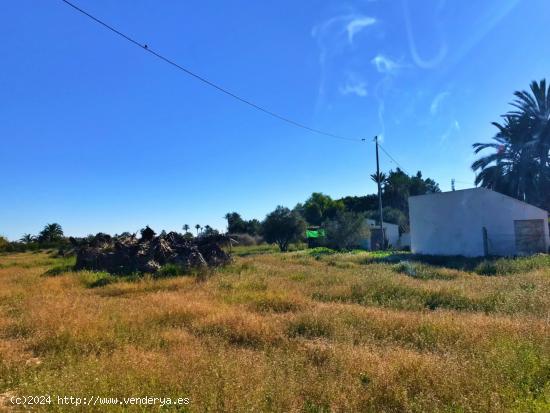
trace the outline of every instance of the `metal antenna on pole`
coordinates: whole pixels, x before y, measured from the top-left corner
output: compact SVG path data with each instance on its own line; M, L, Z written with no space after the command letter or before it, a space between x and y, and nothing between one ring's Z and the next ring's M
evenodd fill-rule
M383 211L382 204L381 183L379 166L379 162L378 135L374 139L376 144L376 165L377 171L376 170L377 179L378 195L379 205L379 212L380 230L382 242L382 247L385 240L383 228Z

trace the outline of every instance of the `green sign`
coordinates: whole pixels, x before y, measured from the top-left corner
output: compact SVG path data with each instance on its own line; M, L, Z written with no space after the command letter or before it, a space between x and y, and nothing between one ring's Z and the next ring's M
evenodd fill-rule
M306 230L306 237L309 238L316 238L325 237L325 230L323 229L320 229L316 230Z

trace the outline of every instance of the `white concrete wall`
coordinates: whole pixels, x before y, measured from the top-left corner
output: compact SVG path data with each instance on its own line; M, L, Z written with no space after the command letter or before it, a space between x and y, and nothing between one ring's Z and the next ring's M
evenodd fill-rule
M399 243L399 225L383 222L383 227L385 231L386 238L387 238L390 245L394 247L398 247ZM371 228L375 228L379 226L376 221L372 219L366 219L367 225ZM362 247L370 250L371 246L370 245L370 238L369 238L362 241L361 244Z
M396 249L399 245L399 226L394 224L384 224L383 226L385 229L386 238L387 238L390 246Z
M392 246L396 247L399 242L399 226L395 224L383 222L383 227L385 231L385 235L389 242ZM367 219L366 221L370 228L379 227L376 221L372 219Z
M483 188L465 190L409 197L409 209L411 233L411 250L416 253L442 255L482 256L484 253L482 228L487 227L489 245L489 254L494 255L516 255L514 220L533 219L543 219L546 242L546 249L550 244L546 211L493 191Z
M550 240L548 222L548 212L510 197L493 191L485 190L484 198L488 200L487 204L493 205L495 209L487 208L483 208L483 221L488 233L488 247L490 255L502 255L504 256L517 254L515 242L515 231L514 220L527 220L538 219L543 221L543 225L545 237L545 252L547 252L550 245Z

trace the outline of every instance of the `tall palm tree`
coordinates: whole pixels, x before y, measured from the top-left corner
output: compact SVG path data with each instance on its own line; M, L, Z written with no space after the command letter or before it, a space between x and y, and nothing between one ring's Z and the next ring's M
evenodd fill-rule
M197 233L197 237L199 234L199 230L201 229L201 225L200 224L196 224L195 226Z
M533 81L530 86L531 93L524 91L519 91L515 92L516 100L511 103L518 110L511 112L516 118L524 118L527 123L530 139L527 143L535 149L536 154L539 158L539 164L541 173L543 173L543 169L550 166L550 84L547 90L545 78L539 82Z
M189 232L190 226L187 224L186 224L181 228L186 232L184 233L188 233Z
M490 188L533 204L548 208L550 204L550 88L547 89L545 79L530 85L531 93L524 91L515 92L516 99L511 103L516 109L505 114L501 123L492 122L498 130L491 143L475 143L473 147L476 154L487 149L493 152L478 159L472 165L472 169L477 172L475 183L484 187Z
M61 226L57 223L53 223L51 224L47 224L44 228L40 233L37 239L42 242L53 242L58 241L62 239L64 234Z

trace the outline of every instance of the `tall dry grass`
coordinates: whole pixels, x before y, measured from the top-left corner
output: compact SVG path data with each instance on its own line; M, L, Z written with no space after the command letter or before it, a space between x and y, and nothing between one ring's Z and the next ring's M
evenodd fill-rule
M68 263L44 254L16 254L0 256L0 393L7 395L140 396L191 397L191 404L182 411L211 412L275 411L280 412L457 412L550 411L550 268L536 266L523 273L490 277L446 267L423 264L412 272L400 264L376 263L368 253L311 255L306 252L263 253L258 255L244 255L203 282L192 277L117 279L106 274L45 272ZM69 411L75 408L55 405L36 407L40 411ZM95 406L86 411L120 411L120 407ZM145 411L145 407L133 406L124 411Z

